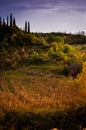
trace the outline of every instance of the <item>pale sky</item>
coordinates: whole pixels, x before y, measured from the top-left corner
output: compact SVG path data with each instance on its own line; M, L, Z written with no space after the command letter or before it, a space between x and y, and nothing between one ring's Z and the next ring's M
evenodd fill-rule
M31 26L31 32L66 32L64 31L75 33L81 31L85 31L86 33L86 0L0 0L0 15L3 17L5 17L11 13L13 13L13 15L16 19L16 22L19 27L24 27L24 23L25 21L29 21Z

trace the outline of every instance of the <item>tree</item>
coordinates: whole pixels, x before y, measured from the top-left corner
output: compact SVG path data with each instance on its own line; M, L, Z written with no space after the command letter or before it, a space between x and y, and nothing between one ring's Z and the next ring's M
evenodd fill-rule
M11 12L10 19L10 25L12 28L13 22L12 14Z
M7 15L7 26L9 26L9 17Z
M25 21L25 32L27 32L27 21Z
M30 33L30 23L28 21L28 33Z
M16 22L14 17L13 20L13 26L16 26Z

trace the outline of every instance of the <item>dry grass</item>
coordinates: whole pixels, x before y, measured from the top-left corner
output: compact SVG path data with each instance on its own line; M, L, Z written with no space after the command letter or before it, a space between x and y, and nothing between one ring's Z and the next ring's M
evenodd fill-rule
M0 111L2 112L6 112L9 110L16 109L26 111L38 112L45 111L51 111L68 109L69 107L73 107L75 108L81 105L84 100L85 102L85 95L83 100L83 96L81 96L81 93L77 83L71 78L58 77L50 75L44 76L38 76L34 75L36 76L29 76L20 78L3 76L3 77L0 81Z

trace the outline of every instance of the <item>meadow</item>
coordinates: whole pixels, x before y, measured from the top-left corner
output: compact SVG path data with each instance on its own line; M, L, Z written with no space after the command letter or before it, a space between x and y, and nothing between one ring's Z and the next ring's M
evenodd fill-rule
M41 130L47 129L49 130L55 127L59 129L72 130L81 129L84 125L85 127L85 120L86 114L85 116L86 111L85 107L86 95L86 90L85 86L86 82L85 80L86 74L84 73L85 65L84 66L83 72L76 77L77 78L70 77L66 77L62 75L59 75L50 71L52 69L52 65L38 65L30 65L32 66L20 68L15 70L8 70L3 72L3 75L0 80L0 129L3 130L3 129L10 130L16 130L20 129L25 130ZM46 68L48 69L42 69L44 68L42 67Z

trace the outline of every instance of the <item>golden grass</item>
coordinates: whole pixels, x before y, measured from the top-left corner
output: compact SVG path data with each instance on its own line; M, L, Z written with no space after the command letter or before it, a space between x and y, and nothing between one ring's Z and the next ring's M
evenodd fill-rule
M68 109L70 107L76 108L82 104L83 102L84 104L86 99L84 94L84 96L82 96L81 90L80 90L77 82L71 78L60 77L52 76L54 75L42 76L38 76L34 75L36 76L31 76L20 78L3 76L3 77L0 81L0 111L3 112L3 113L13 109L16 109L24 111L40 112L41 111L51 111Z

